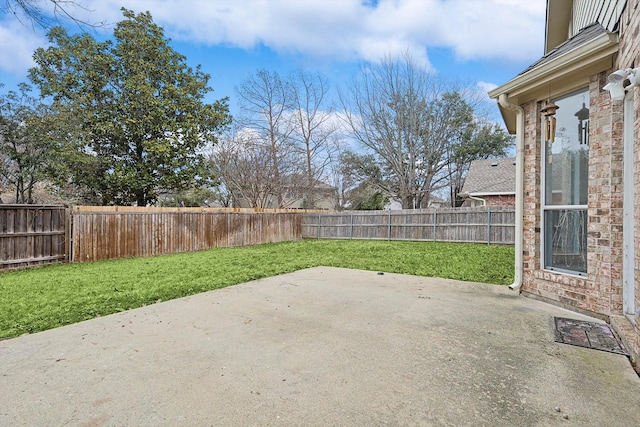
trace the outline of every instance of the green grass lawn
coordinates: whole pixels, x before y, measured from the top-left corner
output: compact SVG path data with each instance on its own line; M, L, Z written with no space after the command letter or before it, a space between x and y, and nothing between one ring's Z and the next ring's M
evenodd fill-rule
M300 242L289 242L238 248L220 248L199 252L149 258L118 260L81 264L65 264L20 271L0 273L0 339L36 332L166 300L315 266L329 266L389 272L507 285L512 282L514 266L514 250L512 246L493 246L478 244L415 242L305 240Z

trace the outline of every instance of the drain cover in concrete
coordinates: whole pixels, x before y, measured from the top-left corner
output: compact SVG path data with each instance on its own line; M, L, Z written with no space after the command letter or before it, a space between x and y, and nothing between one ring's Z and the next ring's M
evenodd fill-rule
M554 317L555 325L555 341L562 343L605 351L629 356L626 350L616 337L614 333L608 325L601 323L584 321L566 318Z

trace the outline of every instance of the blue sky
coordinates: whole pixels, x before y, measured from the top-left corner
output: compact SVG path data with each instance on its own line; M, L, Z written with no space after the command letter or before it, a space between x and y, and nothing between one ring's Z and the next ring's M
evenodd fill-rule
M68 10L87 22L115 23L123 18L119 9L123 6L137 12L150 11L156 23L164 28L173 48L186 56L190 65L202 64L203 71L211 74L210 84L215 91L210 100L228 96L234 109L235 88L250 74L262 68L285 75L296 68L322 72L336 86L348 80L363 62L376 62L384 56L407 52L434 72L451 76L475 86L483 92L508 81L543 54L546 0L161 0L75 0L84 7ZM46 31L21 22L0 10L0 81L6 85L1 91L15 89L17 82L27 81L27 69L33 65L31 56L36 47L46 47ZM95 30L85 28L97 38L107 37L112 31L112 24ZM80 31L77 26L61 20L71 33Z

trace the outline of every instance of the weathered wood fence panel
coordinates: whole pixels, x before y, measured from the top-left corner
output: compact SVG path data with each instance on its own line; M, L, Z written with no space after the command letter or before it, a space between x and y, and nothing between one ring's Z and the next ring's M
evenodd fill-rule
M417 240L506 244L514 244L515 213L513 208L480 208L394 211L306 212L288 210L259 212L237 209L104 207L74 207L26 205L0 205L0 269L12 269L65 261L81 262L130 257L141 257L201 250L216 247L232 247L284 241L294 241L302 238L351 239Z
M500 244L515 244L515 209L510 207L481 207L479 208L469 208L387 211L356 211L308 213L303 216L302 234L304 238L336 239L404 240L456 242L470 242Z
M72 209L72 231L73 235L72 262L82 262L131 257L142 257L201 250L217 247L232 247L284 241L301 240L302 216L297 212L233 212L216 209L194 208L153 208L93 207L77 206Z
M1 204L0 209L0 269L14 269L59 262L67 260L68 255L69 231L67 217L69 210L62 206L22 205L9 205Z

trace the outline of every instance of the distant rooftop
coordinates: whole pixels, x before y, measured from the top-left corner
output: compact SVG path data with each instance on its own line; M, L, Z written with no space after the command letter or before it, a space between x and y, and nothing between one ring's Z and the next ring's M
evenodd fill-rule
M516 173L515 158L505 158L501 159L492 159L476 160L471 163L470 168L462 189L461 195L511 194L515 194L515 181Z

